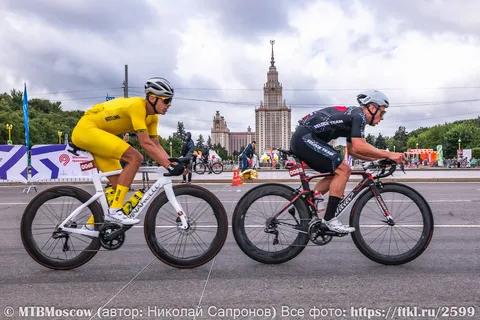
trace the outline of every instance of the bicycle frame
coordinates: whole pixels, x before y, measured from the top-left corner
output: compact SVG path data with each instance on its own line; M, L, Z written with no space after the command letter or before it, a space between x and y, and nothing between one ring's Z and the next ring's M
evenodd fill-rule
M340 217L351 202L361 193L367 188L370 187L370 189L374 195L388 221L392 221L389 211L380 194L375 186L376 184L375 178L372 174L362 170L354 170L350 173L353 175L361 175L363 178L352 191L349 192L347 196L342 199L337 208L335 213L335 217ZM305 172L305 164L302 162L294 165L290 170L291 176L300 175L301 186L297 195L272 218L276 219L284 212L295 202L300 198L304 197L305 201L315 213L317 210L309 184L311 180L318 178L323 178L333 176L333 173L324 173L308 176Z
M173 189L171 178L164 176L164 173L168 173L167 169L160 167L143 167L137 172L154 173L158 173L160 176L158 180L150 187L146 191L140 201L130 214L134 218L135 218L142 214L146 207L147 209L152 201L164 188L168 200L176 211L180 219L182 224L180 228L184 229L188 228L187 218L182 208L176 199ZM58 226L58 230L79 234L91 237L99 237L99 231L81 229L77 228L71 228L65 227L66 224L86 208L92 203L99 199L104 215L107 213L109 208L105 197L102 182L102 178L120 174L122 170L113 171L104 173L98 173L93 175L92 179L95 189L95 193L89 200L78 207Z

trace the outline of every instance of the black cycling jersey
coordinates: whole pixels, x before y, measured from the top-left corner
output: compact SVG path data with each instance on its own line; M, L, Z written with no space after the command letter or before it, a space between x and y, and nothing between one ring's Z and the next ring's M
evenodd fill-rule
M365 115L361 107L332 106L322 109L307 115L299 121L300 126L306 127L311 130L313 134L323 141L328 142L339 137L347 137L347 142L351 142L351 137L356 137L363 138L366 121Z

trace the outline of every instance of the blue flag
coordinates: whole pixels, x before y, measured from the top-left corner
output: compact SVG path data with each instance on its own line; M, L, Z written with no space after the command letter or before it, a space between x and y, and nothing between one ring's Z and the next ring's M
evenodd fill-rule
M30 149L29 129L29 124L28 105L28 100L26 83L24 84L23 101L23 112L24 118L25 138L25 144L28 150Z

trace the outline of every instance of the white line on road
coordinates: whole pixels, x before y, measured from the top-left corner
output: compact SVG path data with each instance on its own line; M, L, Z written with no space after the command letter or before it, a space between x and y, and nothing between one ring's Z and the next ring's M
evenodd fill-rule
M441 199L439 200L431 200L427 202L432 203L450 203L471 202L480 202L480 198L479 200L473 200L461 199L457 200L445 199ZM0 206L3 205L26 205L30 202L0 202ZM236 203L240 200L221 200L222 203ZM279 201L260 201L258 202L267 203L275 203ZM395 202L407 202L407 200L395 200L397 201L392 201ZM53 204L63 204L61 203L50 203Z
M441 225L434 225L435 228L480 228L480 225L454 225L445 224ZM137 226L133 226L133 228L143 228L143 226L139 225L135 225ZM227 227L232 228L231 224ZM206 227L214 227L212 226L203 226ZM264 225L261 225L261 227L264 227ZM259 224L258 226L260 226Z

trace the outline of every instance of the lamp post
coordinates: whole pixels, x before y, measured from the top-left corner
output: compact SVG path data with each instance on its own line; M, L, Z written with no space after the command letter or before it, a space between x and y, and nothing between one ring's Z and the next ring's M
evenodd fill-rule
M169 141L170 151L170 157L172 157L172 141Z
M58 144L61 144L61 139L63 132L61 131L57 131L58 139Z
M461 138L459 138L458 141L458 149L461 150Z
M396 146L394 144L393 149L395 153L396 151Z
M8 124L6 124L6 128L8 131L8 138L7 143L8 145L12 145L13 143L11 137L11 131L13 130L13 126L14 125L6 123Z

